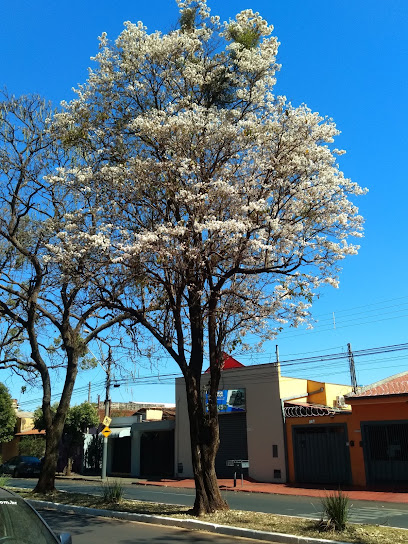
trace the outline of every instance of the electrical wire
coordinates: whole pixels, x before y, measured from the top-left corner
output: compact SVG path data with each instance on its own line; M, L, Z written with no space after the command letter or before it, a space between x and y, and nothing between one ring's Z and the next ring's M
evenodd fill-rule
M330 354L281 360L280 365L281 369L287 372L296 371L297 374L306 372L310 375L314 371L321 371L323 363L327 369L327 363L329 363L331 368L336 367L344 367L348 364L349 356L349 352L338 352ZM121 385L132 386L166 384L172 383L177 378L182 376L181 372L176 372L160 375L152 374L143 376L128 378L122 378L115 380L116 384ZM371 359L363 361L359 364L359 367L371 365L378 360L373 357L390 353L396 353L408 350L408 343L401 343L388 346L383 346L352 351L354 359L371 357ZM253 377L248 377L247 381L252 384L261 383L264 378L269 377L269 373L265 371L258 373ZM74 389L72 397L82 395L88 390L88 384ZM42 398L21 401L20 406L37 404L42 402ZM405 356L393 356L385 360L393 361L401 359L405 360ZM97 388L105 386L105 381L95 382L92 385ZM60 398L61 393L56 393L50 396L52 400ZM346 371L345 367L342 371L338 370L337 374Z

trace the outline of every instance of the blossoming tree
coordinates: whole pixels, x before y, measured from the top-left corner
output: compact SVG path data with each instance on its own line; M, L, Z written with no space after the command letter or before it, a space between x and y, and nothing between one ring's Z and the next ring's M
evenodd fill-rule
M303 106L296 107L274 93L278 43L271 28L259 14L247 9L225 24L210 13L205 0L179 2L181 27L167 34L149 33L142 23L128 23L114 44L102 35L95 70L58 117L55 129L65 146L81 150L81 161L73 167L61 169L52 179L89 200L61 236L64 247L55 245L55 259L67 259L87 235L87 225L94 224L95 234L102 242L109 266L98 291L108 308L130 314L134 322L151 334L180 367L186 382L193 467L196 487L195 514L228 508L219 493L214 466L219 440L216 398L222 362L222 351L244 342L248 332L262 339L274 336L284 322L295 326L307 320L311 302L321 284L337 285L338 262L346 256L357 252L358 246L348 243L348 237L361 235L362 219L348 197L364 192L342 174L335 160L342 153L331 145L338 132L333 122ZM202 402L202 364L209 358L208 408Z

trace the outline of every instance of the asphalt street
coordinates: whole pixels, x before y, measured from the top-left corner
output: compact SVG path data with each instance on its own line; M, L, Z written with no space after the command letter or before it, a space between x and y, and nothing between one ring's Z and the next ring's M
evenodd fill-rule
M223 495L232 509L239 510L262 512L310 518L319 519L322 511L319 499L310 497L266 494L262 493L246 493L223 491ZM357 501L353 500L350 512L350 521L358 523L375 524L404 528L408 529L408 504L386 503L375 501ZM153 486L127 485L125 491L125 498L176 505L192 506L194 499L194 489L157 487ZM60 490L100 495L100 490L98 485L92 482L56 480L56 488ZM36 480L26 479L13 479L12 484L19 487L33 488Z
M45 510L38 510L41 515L56 533L69 532L72 536L73 544L99 544L104 543L127 544L139 544L143 543L170 544L182 543L197 544L207 544L216 542L220 544L260 544L259 540L236 538L222 535L156 525L95 517L74 515Z

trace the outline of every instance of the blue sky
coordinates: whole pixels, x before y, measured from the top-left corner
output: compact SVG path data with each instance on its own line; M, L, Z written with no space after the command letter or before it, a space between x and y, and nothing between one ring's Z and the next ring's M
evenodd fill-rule
M276 340L267 344L262 354L237 354L236 358L246 365L273 361L276 343L282 360L346 351L348 341L354 350L408 343L407 230L408 188L406 162L408 143L408 87L407 83L408 23L408 2L404 0L345 0L339 3L320 0L288 0L281 2L266 0L237 0L233 2L209 0L211 11L226 20L247 7L257 11L275 27L275 34L281 43L278 60L282 65L276 88L276 93L285 95L295 104L305 102L311 109L334 119L342 133L335 144L348 152L339 162L346 175L369 189L369 193L357 201L366 222L359 255L345 260L339 289L326 288L312 310L318 320L313 331L299 330L284 331ZM142 20L150 31L171 29L176 24L178 12L173 0L158 0L148 3L124 0L117 2L86 0L63 3L40 0L34 2L17 0L3 3L0 24L0 85L15 94L39 93L56 104L73 97L71 89L86 79L91 57L97 52L97 38L104 30L112 40L122 31L124 21ZM371 356L356 356L357 378L361 385L408 369L408 350ZM174 387L172 381L153 379L150 385L124 385L113 391L113 401L132 400L174 402ZM335 363L327 362L282 368L284 373L342 383L349 383L347 360ZM21 384L17 379L7 380L0 376L26 409L36 407L41 396L40 390L28 391L23 397L19 392ZM80 389L92 381L92 397L103 393L103 369L84 372L77 382ZM168 361L160 369L160 375L176 373L178 368ZM81 402L87 395L78 388L73 402ZM150 375L151 369L141 368L138 375Z

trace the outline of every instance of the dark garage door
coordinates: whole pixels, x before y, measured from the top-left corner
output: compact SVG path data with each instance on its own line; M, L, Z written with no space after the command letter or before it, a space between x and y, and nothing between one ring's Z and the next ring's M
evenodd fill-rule
M248 460L247 435L246 413L231 413L229 414L223 414L219 415L220 445L216 458L215 467L218 478L232 478L234 474L234 467L226 467L227 460L239 459ZM248 469L244 469L243 474L248 475Z
M408 422L403 421L395 422L361 423L363 443L366 467L367 483L372 484L378 483L391 484L406 484L408 481Z
M306 427L300 426L293 426L293 440L295 471L296 482L300 483L343 484L349 484L351 479L351 474L349 452L347 442L347 428L344 424L334 425L315 425Z
M111 442L113 450L112 457L112 467L111 469L112 473L121 474L129 474L131 470L131 436L126 437L110 439L113 442Z
M153 477L164 478L173 477L174 473L174 430L169 431L147 431L141 434L140 451L140 471L141 477Z

